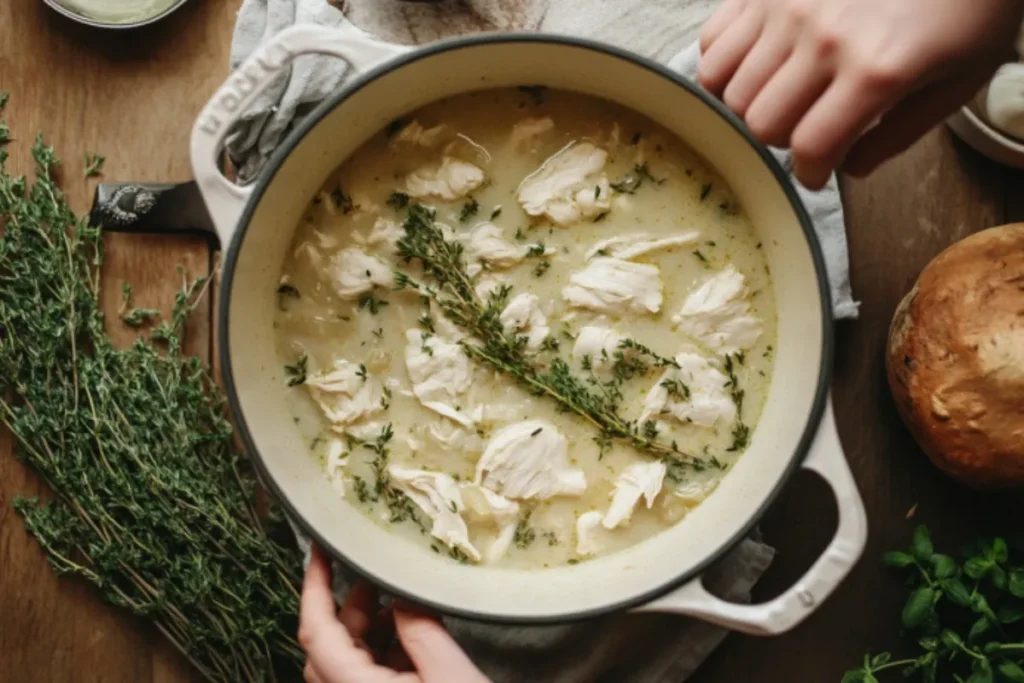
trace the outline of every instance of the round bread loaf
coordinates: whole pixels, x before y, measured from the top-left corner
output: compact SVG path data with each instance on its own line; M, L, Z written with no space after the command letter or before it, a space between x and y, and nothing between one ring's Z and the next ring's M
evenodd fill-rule
M901 416L918 443L936 465L953 478L974 487L988 489L1024 487L1024 223L992 228L970 236L944 250L924 269L910 293L899 304L890 329L886 366L889 384Z

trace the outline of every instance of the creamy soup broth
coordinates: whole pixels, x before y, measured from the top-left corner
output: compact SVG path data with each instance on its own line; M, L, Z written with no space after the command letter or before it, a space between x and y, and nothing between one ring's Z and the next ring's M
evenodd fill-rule
M458 560L529 569L571 563L626 548L680 521L705 498L741 454L757 422L772 373L775 311L770 274L751 222L723 180L683 144L654 122L614 104L587 96L536 89L502 89L462 95L427 106L366 141L330 178L302 218L283 269L275 329L282 365L289 366L287 391L296 422L340 495L391 531ZM621 382L619 412L642 432L699 460L697 467L648 468L639 480L624 475L632 464L648 467L660 459L620 440L603 441L592 423L476 359L469 362L471 378L464 392L444 397L461 382L443 373L425 395L441 395L454 418L429 408L414 394L406 347L434 346L425 363L454 350L463 331L413 289L394 291L393 269L402 270L419 283L431 282L416 260L405 264L393 247L411 207L418 204L433 209L436 228L466 248L462 258L481 291L500 282L510 286L506 305L523 293L537 296L521 315L512 315L508 334L529 339L528 360L542 369L561 357L581 380L612 381L617 350L632 358L620 338L633 339L667 360L685 354L679 370L646 356L647 370ZM654 313L650 291L605 293L600 287L611 277L598 268L582 287L571 279L597 262L655 265L662 295ZM535 436L543 463L561 462L559 476L515 472L526 459L523 433L503 432L510 446L481 478L477 465L503 429L537 421L546 430ZM585 326L597 331L600 351L573 353ZM390 424L385 455L370 448ZM448 479L421 479L414 472L445 473ZM365 270L353 248L376 260ZM365 381L378 388L360 395ZM471 247L474 233L483 247Z

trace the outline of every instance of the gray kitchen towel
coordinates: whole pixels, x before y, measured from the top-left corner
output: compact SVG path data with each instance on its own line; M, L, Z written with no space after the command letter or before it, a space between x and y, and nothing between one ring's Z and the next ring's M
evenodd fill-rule
M414 2L407 0L245 0L238 16L231 51L231 65L234 69L266 38L295 22L337 26L348 21L388 42L419 44L466 33L501 30L535 30L584 36L615 44L664 62L692 78L699 60L695 36L717 3L700 0L444 0L437 2ZM616 614L579 624L539 627L505 627L446 618L445 625L483 671L496 683L589 683L597 681L640 683L674 683L686 679L725 638L726 631L696 620L667 615ZM242 182L251 180L294 123L346 80L347 66L337 59L306 55L295 62L289 73L256 104L227 145ZM798 188L813 220L825 253L836 318L856 318L858 305L851 299L846 237L838 188L834 176L823 191L813 192ZM719 596L735 602L749 601L751 589L771 562L774 550L754 537L741 543L707 574L704 582ZM348 590L347 572L336 566L335 587L339 599ZM301 548L308 558L309 539L293 524ZM772 150L787 170L791 165L787 152Z

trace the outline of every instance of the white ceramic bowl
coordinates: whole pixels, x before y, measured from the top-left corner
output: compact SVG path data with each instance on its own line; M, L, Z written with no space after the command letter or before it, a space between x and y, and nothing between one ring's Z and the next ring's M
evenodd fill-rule
M859 557L867 537L864 509L839 444L828 398L833 349L832 314L825 264L811 222L786 175L771 155L723 105L666 67L601 43L537 34L483 34L413 49L379 43L348 25L338 30L299 25L278 34L241 66L214 96L195 123L192 141L193 168L225 251L218 325L224 383L242 439L268 484L292 516L330 553L390 592L450 614L506 623L553 623L625 609L685 613L750 633L779 633L799 623L831 593ZM282 361L276 353L272 330L276 289L283 260L303 210L330 173L365 140L394 120L436 100L464 92L526 84L576 91L612 100L644 114L676 134L718 170L744 204L761 238L774 280L778 317L775 377L749 448L714 493L681 523L627 550L572 566L530 571L460 565L387 532L338 496L307 449L286 405ZM817 471L833 488L841 514L833 542L803 578L776 600L756 606L730 604L708 594L699 579L703 571L746 537L792 474L801 467ZM310 114L289 134L253 186L239 187L221 176L215 163L226 133L251 103L300 53L328 53L346 60L358 74Z
M946 123L967 144L983 155L997 162L1016 168L1024 168L1024 143L1006 135L992 126L985 120L980 103L985 100L987 88L950 117Z

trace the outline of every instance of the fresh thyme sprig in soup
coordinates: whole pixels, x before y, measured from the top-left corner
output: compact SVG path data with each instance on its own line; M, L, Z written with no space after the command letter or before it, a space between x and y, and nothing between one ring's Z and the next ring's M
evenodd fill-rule
M746 448L760 414L773 366L775 306L768 268L750 221L724 182L676 138L651 121L609 102L570 93L523 87L465 94L428 106L371 138L347 160L314 199L299 226L278 287L277 340L293 414L339 495L390 530L461 562L532 568L572 563L623 549L678 523L708 496Z

